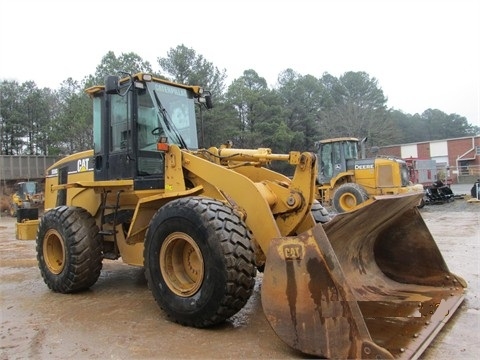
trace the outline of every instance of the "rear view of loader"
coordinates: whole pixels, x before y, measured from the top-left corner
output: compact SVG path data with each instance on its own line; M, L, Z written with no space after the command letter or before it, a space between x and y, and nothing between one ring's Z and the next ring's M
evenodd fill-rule
M87 89L94 102L94 149L66 157L48 169L46 183L46 211L40 222L37 237L37 257L43 280L52 291L63 293L79 292L94 285L100 275L103 259L120 259L127 264L144 267L148 285L156 302L170 319L183 325L205 327L223 322L242 309L253 292L257 269L264 269L261 298L265 314L273 329L287 344L303 353L332 358L417 358L462 301L465 282L449 271L416 207L420 194L407 194L400 196L376 196L368 206L329 219L315 197L318 168L317 157L311 153L274 154L270 149L197 148L195 108L212 108L210 95L199 87L177 84L141 73L123 79L113 76L107 77L105 85ZM291 179L267 168L271 161L283 161L295 168Z

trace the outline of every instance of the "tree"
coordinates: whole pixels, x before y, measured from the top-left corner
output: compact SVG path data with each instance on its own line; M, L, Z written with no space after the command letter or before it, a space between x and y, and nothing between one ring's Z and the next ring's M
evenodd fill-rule
M223 95L225 89L226 69L220 70L202 56L197 54L194 49L188 48L183 44L169 50L166 58L159 57L157 60L161 68L172 81L184 84L193 85L199 85L212 92L213 96L218 98Z
M268 88L266 80L258 75L255 71L250 69L244 71L242 76L231 83L226 94L226 101L235 109L237 120L237 131L234 135L234 142L236 146L244 148L271 147L276 149L278 144L273 143L272 139L275 137L275 132L282 120L280 100L277 94Z
M199 146L203 148L207 148L211 146L215 146L217 147L229 140L233 141L238 131L238 127L236 115L237 115L233 107L223 101L215 103L214 108L208 111L204 111L203 108L198 123L198 132Z
M20 101L20 85L15 81L6 81L6 80L1 83L0 90L0 103L1 147L1 155L13 155L21 153L22 144L23 131L21 124L22 112Z
M398 139L397 132L389 116L389 112L386 106L387 99L384 95L375 78L371 78L366 72L345 72L336 82L329 74L324 74L322 78L326 88L330 92L329 109L322 113L322 124L324 128L330 134L328 137L346 136L363 137L368 137L370 145L384 145L395 143Z
M33 81L23 83L20 90L23 111L22 126L24 127L25 145L24 153L32 155L39 155L41 152L39 146L40 139L45 135L40 133L42 132L49 120L49 115L48 100L46 97L49 91L42 92Z
M71 78L62 82L61 87L57 93L59 104L59 113L53 118L50 124L51 136L54 141L49 150L50 154L69 154L90 149L93 145L93 129L92 118L93 118L91 101L85 93L79 83Z
M456 114L447 114L437 109L427 109L421 114L409 115L397 110L392 111L391 118L400 131L401 142L405 143L446 139L459 137L476 135L480 132L478 127L468 124L466 118Z
M428 128L429 140L436 140L459 137L471 134L473 135L472 128L468 123L465 117L462 117L456 114L447 115L447 114L437 109L427 109L422 113L421 117L425 126Z
M49 89L38 89L34 81L28 81L20 85L16 82L12 82L4 81L1 85L1 98L0 100L2 105L0 109L2 141L1 150L2 154L13 155L28 154L35 155L44 154L43 144L45 139L45 125L48 123L50 114L49 103L51 94Z
M302 76L291 69L287 69L278 76L278 83L277 92L282 100L283 113L286 119L286 124L292 133L291 148L298 150L313 150L315 141L319 140L320 132L320 125L319 121L321 112L324 108L325 98L325 89L322 83L317 79L311 75Z
M115 75L122 74L126 77L126 74L134 74L140 72L153 73L151 65L148 61L143 60L140 56L133 52L123 53L117 57L113 51L108 51L102 58L100 63L97 67L94 75L87 76L84 80L85 86L100 85L104 83L104 80L107 75Z
M161 70L155 74L150 64L134 52L123 53L117 57L113 51L107 52L93 74L87 75L80 81L69 78L64 81L58 90L38 89L34 81L28 81L22 84L7 80L0 82L0 154L65 154L92 148L92 102L83 91L86 87L104 84L104 76L125 71L129 73L145 72L162 77L161 72L175 82L201 86L212 92L215 108L197 116L199 143L201 147L217 146L229 139L238 147L269 147L276 152L286 153L291 150L312 150L315 140L344 136L369 137L368 145L377 146L469 136L480 133L480 128L469 124L465 117L455 114L447 114L437 109L427 109L423 113L411 115L395 109L387 109L387 99L375 78L364 72L347 72L338 78L325 72L320 79L288 69L279 74L276 89L269 89L265 80L252 69L246 70L240 78L234 79L225 93L226 69L220 70L201 55L182 44L169 50L166 57L157 57Z
M235 131L234 118L234 114L231 108L225 104L224 99L226 72L225 70L220 70L202 56L197 54L194 49L188 48L183 44L169 50L166 57L161 57L157 58L158 63L163 71L171 81L192 85L198 85L211 92L212 98L215 105L214 109L208 111L202 111L200 115L197 114L197 123L199 143L200 147L217 146L229 139Z

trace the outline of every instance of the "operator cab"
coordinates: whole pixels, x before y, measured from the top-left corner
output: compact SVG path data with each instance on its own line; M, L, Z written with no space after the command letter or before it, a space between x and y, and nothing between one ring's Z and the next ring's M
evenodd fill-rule
M320 169L317 180L320 184L324 184L330 182L330 180L339 174L351 169L354 164L354 161L358 159L358 139L354 138L338 138L320 141L316 144L318 149L317 154L320 161Z
M161 141L176 145L185 149L198 149L195 104L205 104L206 108L211 108L210 94L203 95L200 87L177 84L145 74L137 74L128 78L120 80L118 76L108 76L104 87L96 87L87 90L93 98L94 148L94 173L95 181L125 179L133 179L135 190L164 188L164 152L156 145Z
M30 196L34 195L40 192L39 184L37 182L29 181L27 182L20 182L16 184L15 184L14 188L17 195L23 201L27 201L29 197Z

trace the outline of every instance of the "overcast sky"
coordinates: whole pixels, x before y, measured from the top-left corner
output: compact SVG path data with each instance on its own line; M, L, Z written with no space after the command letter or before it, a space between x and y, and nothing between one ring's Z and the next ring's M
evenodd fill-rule
M225 69L228 76L227 85L248 69L254 69L273 88L281 71L290 68L301 74L319 77L326 72L337 77L348 71L363 71L376 78L388 99L388 106L410 114L421 113L429 107L465 116L470 124L480 126L480 0L380 0L376 1L318 0L195 0L114 0L0 0L0 80L35 81L38 87L58 88L61 82L70 77L78 81L93 73L107 51L114 51L117 57L123 53L134 52L150 63L155 70L159 69L157 58L166 56L170 49L183 44L220 69Z

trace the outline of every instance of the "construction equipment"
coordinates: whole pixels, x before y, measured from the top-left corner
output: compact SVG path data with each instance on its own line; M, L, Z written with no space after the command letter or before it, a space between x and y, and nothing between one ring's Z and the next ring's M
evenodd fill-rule
M277 334L288 344L306 354L336 358L375 358L412 357L423 351L463 300L466 282L449 271L432 237L415 206L419 199L417 193L394 197L379 197L358 211L339 215L322 225L321 219L324 213L315 198L318 164L313 153L273 154L270 149L235 149L229 146L197 149L195 105L200 109L212 107L210 94L199 87L176 84L141 73L121 79L115 76L107 76L105 85L86 89L93 100L94 149L66 157L47 169L45 213L40 221L37 238L37 257L42 278L51 290L62 293L77 292L93 286L100 275L103 259L121 259L128 264L144 267L148 285L156 301L170 319L181 324L196 327L207 327L224 321L242 309L253 292L257 270L263 268L262 302L266 317ZM292 179L271 170L266 166L273 161L289 162L295 169ZM176 112L175 107L182 107L186 111Z
M15 184L15 192L11 195L10 204L10 215L13 217L17 216L17 211L20 209L37 208L42 206L44 202L44 195L39 183L35 181L26 181Z
M429 186L439 179L436 161L431 159L419 159L410 157L404 159L408 170L409 176L409 181L415 184L422 184L425 188L425 186Z
M444 184L441 180L436 180L432 185L428 186L424 186L425 192L423 204L441 204L450 202L455 200L455 196L453 192L449 186Z
M410 192L423 193L423 187L419 185L413 185L409 180L409 175L405 161L396 158L379 156L372 158L365 158L365 138L361 141L352 137L343 137L324 140L317 142L318 157L320 161L317 182L317 199L324 205L332 206L339 213L351 211L375 195L389 195ZM361 149L361 158L359 158L359 145Z
M473 203L473 202L478 203L480 202L480 179L477 179L475 183L473 185L470 191L471 198L467 200L468 202Z

